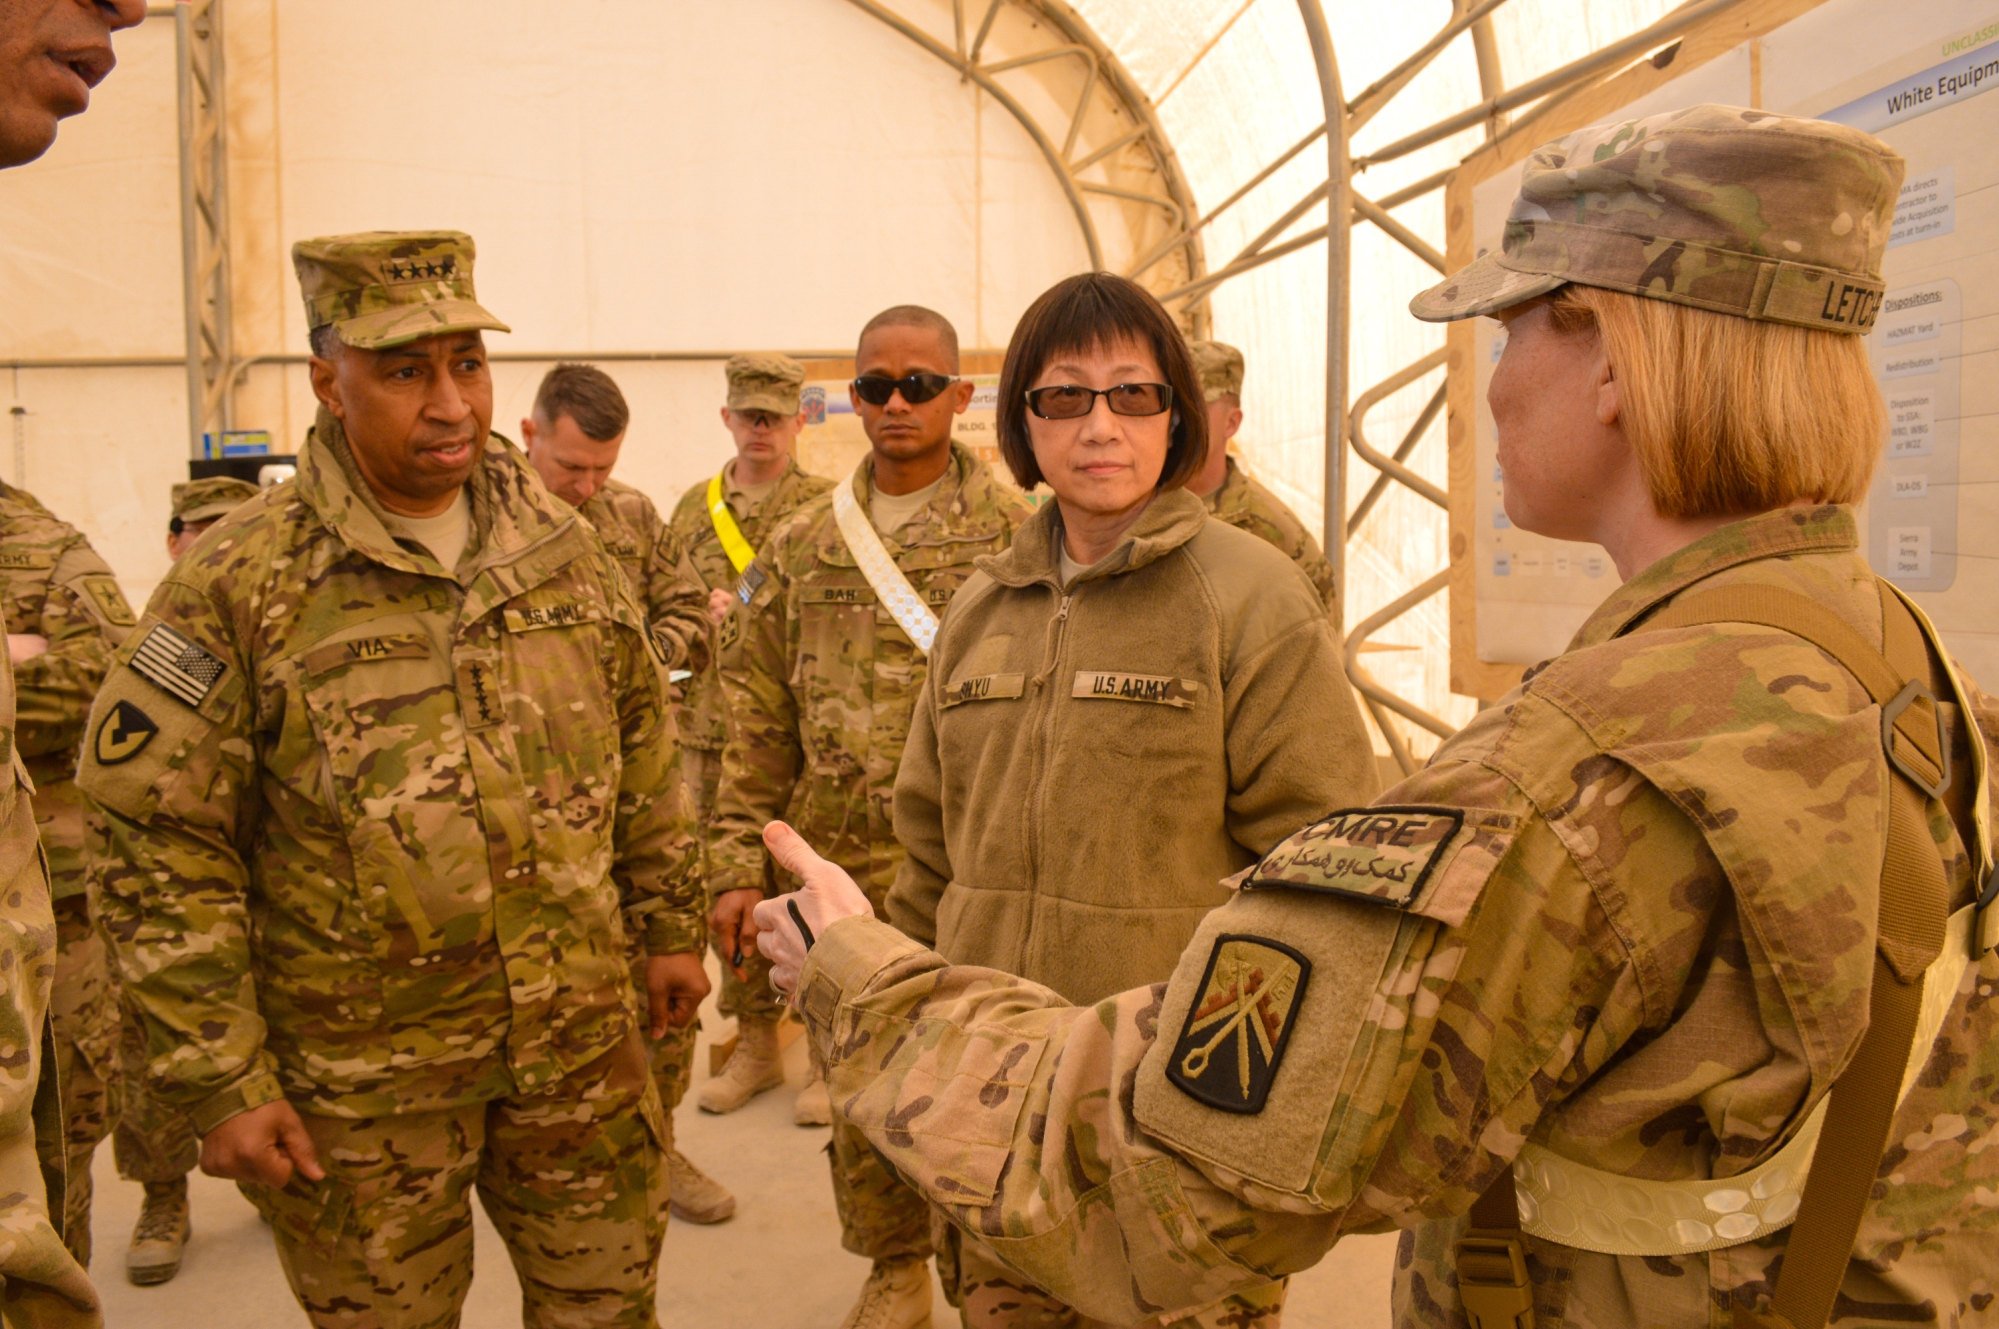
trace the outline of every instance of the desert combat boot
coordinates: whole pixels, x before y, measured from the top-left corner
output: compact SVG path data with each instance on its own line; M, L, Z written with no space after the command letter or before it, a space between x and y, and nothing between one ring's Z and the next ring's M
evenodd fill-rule
M670 1215L695 1224L712 1225L727 1221L736 1211L736 1198L724 1187L687 1158L675 1147L669 1156Z
M779 1086L785 1081L778 1044L776 1020L739 1017L736 1044L722 1072L701 1086L697 1099L700 1110L715 1114L726 1114L742 1107L758 1094Z
M855 1305L841 1323L840 1329L928 1329L931 1324L932 1293L927 1258L905 1258L876 1261Z
M144 1184L144 1200L127 1253L126 1270L129 1281L140 1286L155 1285L171 1280L180 1268L183 1251L191 1233L187 1180L183 1177L168 1182L148 1182Z

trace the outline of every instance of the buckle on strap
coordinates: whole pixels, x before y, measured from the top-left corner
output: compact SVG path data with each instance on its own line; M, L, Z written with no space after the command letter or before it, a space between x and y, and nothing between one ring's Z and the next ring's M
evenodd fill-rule
M1488 1229L1470 1229L1456 1243L1454 1260L1461 1300L1473 1329L1534 1329L1533 1291L1528 1275L1523 1242L1517 1233L1494 1232Z
M1948 733L1944 726L1943 714L1936 697L1926 683L1920 680L1911 680L1882 709L1881 729L1884 749L1891 765L1933 800L1942 800L1952 781L1952 767ZM1939 774L1933 780L1909 762L1898 748L1898 741L1901 737L1896 725L1903 712L1918 699L1929 701L1937 733ZM1925 766L1929 764L1926 756L1917 751Z

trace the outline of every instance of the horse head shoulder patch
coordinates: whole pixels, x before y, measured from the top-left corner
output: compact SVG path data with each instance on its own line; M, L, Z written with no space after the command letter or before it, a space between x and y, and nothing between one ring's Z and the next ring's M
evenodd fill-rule
M1193 1099L1225 1112L1253 1115L1263 1110L1286 1049L1311 971L1311 963L1303 954L1273 939L1252 935L1224 935L1216 939L1198 993L1170 1055L1166 1077Z
M105 766L118 765L137 756L159 732L159 725L130 700L118 700L99 723L93 739L93 754L98 764Z

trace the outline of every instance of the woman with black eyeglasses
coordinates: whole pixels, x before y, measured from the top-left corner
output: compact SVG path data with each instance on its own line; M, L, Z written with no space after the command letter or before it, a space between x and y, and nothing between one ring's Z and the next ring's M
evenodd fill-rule
M908 854L887 900L890 921L956 963L987 965L1037 980L1078 1004L1168 977L1201 918L1228 895L1219 884L1325 808L1366 803L1376 789L1372 751L1341 665L1339 645L1313 585L1279 550L1214 519L1181 484L1201 466L1207 446L1202 394L1186 342L1163 308L1136 283L1101 272L1067 279L1036 300L1017 326L1002 373L998 419L1002 455L1023 489L1045 484L1053 495L1019 530L1009 552L984 558L945 614L895 785L894 829ZM943 1246L939 1264L968 1326L1070 1325L1074 1313L971 1244ZM1222 1305L1157 1320L1170 1325L1277 1324L1284 1287L1274 1284Z

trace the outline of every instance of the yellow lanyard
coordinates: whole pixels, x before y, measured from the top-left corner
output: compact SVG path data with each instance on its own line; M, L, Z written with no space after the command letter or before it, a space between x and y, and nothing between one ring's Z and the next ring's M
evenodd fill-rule
M724 498L723 472L718 472L709 482L706 496L708 509L713 527L734 569L740 574L754 561L755 552L744 536Z

